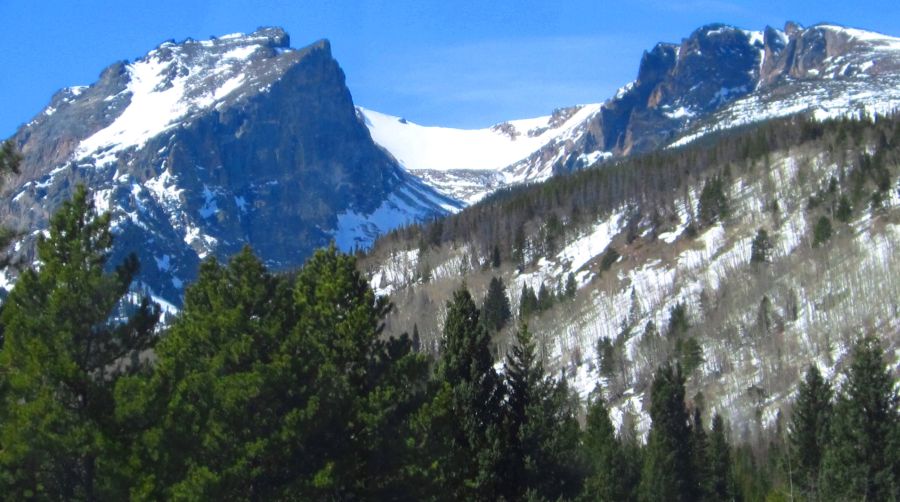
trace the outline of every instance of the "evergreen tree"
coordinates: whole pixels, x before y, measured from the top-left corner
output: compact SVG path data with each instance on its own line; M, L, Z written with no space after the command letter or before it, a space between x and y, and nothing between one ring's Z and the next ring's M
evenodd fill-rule
M676 342L678 360L684 369L685 376L689 376L704 362L703 351L702 347L695 337L690 337Z
M752 241L750 263L768 263L771 258L771 253L773 246L767 231L761 227Z
M441 357L435 372L436 392L431 402L423 411L421 424L424 436L423 448L430 458L425 476L434 483L441 497L459 500L494 500L501 494L503 489L501 472L504 456L501 404L504 398L504 388L494 368L490 348L490 336L479 319L480 315L469 292L464 287L455 292L449 302L442 343Z
M894 500L900 497L900 481L897 477L900 466L900 455L898 447L898 398L891 375L886 369L882 350L875 338L867 337L859 341L854 348L851 362L838 396L830 429L831 440L823 461L823 484L819 494L834 500Z
M702 410L698 404L694 409L691 431L691 473L694 485L693 492L698 499L710 500L707 490L710 482L709 461L709 441L702 420Z
M502 280L492 276L482 308L482 319L488 329L495 332L501 330L507 323L511 316L510 306L505 287Z
M554 300L553 295L547 287L545 283L542 283L537 295L537 309L542 312L551 308Z
M564 290L564 294L566 298L570 299L574 298L577 292L577 285L574 273L570 272L567 277Z
M524 319L538 311L538 300L533 289L524 283L520 297L519 314L519 319Z
M689 416L684 401L684 379L679 368L666 364L657 371L651 387L651 404L650 415L652 423L648 438L639 491L640 499L646 501L686 501L695 500L697 495L692 470L691 428Z
M687 333L690 326L688 319L687 310L685 304L682 302L678 302L670 311L669 325L667 334L669 338L675 339Z
M706 226L711 225L727 217L729 213L729 207L723 180L721 176L715 176L705 182L700 195L698 213L699 220L702 226Z
M7 175L19 172L19 165L22 158L16 149L12 140L5 140L0 146L0 188L2 188L4 179ZM4 227L0 227L0 250L5 249L13 238L16 233ZM5 257L0 258L0 266L5 266Z
M814 227L814 234L813 247L817 247L830 240L832 233L832 226L830 220L827 216L821 216Z
M635 473L629 471L629 464L626 460L622 447L615 435L615 431L601 394L598 387L588 407L583 442L584 456L587 462L588 473L580 499L587 501L608 501L613 502L635 500Z
M183 309L158 347L156 370L146 379L124 379L117 388L118 414L123 421L146 423L128 464L134 479L130 499L227 499L231 500L393 498L408 491L414 449L404 438L411 437L411 417L424 398L427 366L423 357L412 353L409 338L381 339L382 320L389 308L385 300L376 298L350 256L339 254L333 247L318 251L298 273L293 286L284 278L272 276L247 248L224 267L212 259L203 262L198 281L187 290Z
M849 199L846 195L842 195L839 200L837 210L835 216L838 220L844 223L848 223L852 215L852 208Z
M41 268L25 270L4 303L0 315L3 336L0 359L0 490L8 499L91 500L119 498L113 474L118 460L115 455L125 441L114 419L113 387L121 376L140 371L139 354L151 346L158 311L145 297L136 312L128 318L115 317L139 268L134 254L110 272L107 264L113 240L108 212L98 216L84 186L78 186L72 199L64 203L50 220L49 237L38 239L37 252Z
M422 347L421 344L421 340L418 328L417 323L414 323L411 341L412 345L412 350L415 352L421 352Z
M14 142L11 140L5 140L0 147L0 175L4 175L12 173L18 173L22 157L16 149Z
M492 268L499 268L501 264L501 256L499 248L496 244L493 248L491 256L491 264Z
M504 494L511 500L523 499L526 495L543 500L572 499L579 491L581 474L577 454L579 430L576 418L577 404L573 403L564 380L558 383L547 376L536 352L534 340L523 322L516 333L516 342L506 361L506 384L509 394L506 406L507 462Z
M810 499L818 499L818 485L822 460L829 435L829 424L832 412L832 392L830 384L824 380L815 365L810 365L804 380L800 382L797 397L794 403L789 428L789 448L791 475L794 485Z
M715 414L712 421L712 426L708 441L708 452L707 457L709 462L707 472L708 478L704 488L706 500L719 501L734 500L735 496L731 471L731 464L730 449L726 435L723 420L719 414Z

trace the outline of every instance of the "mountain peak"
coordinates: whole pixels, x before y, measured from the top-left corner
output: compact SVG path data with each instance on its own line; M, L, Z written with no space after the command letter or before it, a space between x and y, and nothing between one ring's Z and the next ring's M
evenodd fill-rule
M328 40L320 40L300 49L290 48L290 38L282 28L262 28L250 34L235 33L200 41L165 42L136 60L111 64L91 86L64 89L55 95L50 105L14 137L24 155L20 176L9 184L9 195L0 209L10 215L9 224L29 231L46 227L47 214L67 198L78 183L89 186L98 209L111 212L113 229L119 234L114 255L135 251L144 265L140 281L170 303L178 304L183 284L195 277L199 260L212 254L224 260L248 243L273 269L298 266L312 250L334 240L345 250L369 244L375 236L402 224L455 209L458 205L401 170L397 163L374 144L364 125L358 121L343 71L332 56ZM24 253L31 253L36 235L28 235L19 244Z

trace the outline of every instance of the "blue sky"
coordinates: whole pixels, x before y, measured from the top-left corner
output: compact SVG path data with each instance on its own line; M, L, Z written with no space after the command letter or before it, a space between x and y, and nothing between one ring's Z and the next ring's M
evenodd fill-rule
M167 39L205 39L212 35L252 31L259 26L278 25L289 31L295 48L324 37L331 40L334 55L343 66L355 103L383 112L403 116L418 123L462 127L484 127L503 120L548 114L556 107L603 100L635 76L641 53L659 41L677 42L705 23L722 22L748 29L761 29L768 24L781 28L787 19L806 25L826 21L900 36L900 11L892 1L798 1L760 2L720 0L659 1L655 0L492 1L447 0L439 1L311 1L163 0L145 1L0 0L0 69L0 137L7 137L42 109L55 91L65 86L91 84L103 68L116 60L133 60Z

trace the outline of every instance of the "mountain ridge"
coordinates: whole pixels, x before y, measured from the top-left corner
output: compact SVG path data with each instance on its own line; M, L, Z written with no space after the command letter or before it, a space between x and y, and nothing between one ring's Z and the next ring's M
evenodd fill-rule
M329 41L319 41L300 49L290 49L288 35L279 28L266 28L247 35L232 35L204 41L165 42L134 63L115 63L103 71L96 85L59 92L49 106L13 138L23 155L21 174L9 181L0 211L8 223L25 234L13 248L23 264L33 260L33 245L51 213L81 182L91 188L97 208L113 212L113 226L118 235L114 258L136 251L144 268L138 280L162 300L178 305L185 284L193 280L200 260L211 255L223 260L250 244L274 270L299 266L312 250L336 240L347 250L368 244L377 235L406 222L442 214L458 206L405 172L372 141L367 130L358 122L343 71L331 55Z
M678 44L661 42L644 52L638 67L637 77L604 102L573 107L594 108L592 113L567 128L577 133L551 137L519 159L491 170L482 168L475 172L462 162L454 169L444 164L454 156L454 136L472 134L476 131L433 127L432 133L444 132L447 138L422 138L413 127L394 127L393 138L367 122L375 140L398 158L417 148L434 154L434 158L414 158L404 165L440 190L471 203L503 185L543 181L554 174L581 169L598 161L684 144L711 132L794 113L813 113L820 118L866 112L889 112L900 107L900 38L823 22L806 28L788 21L783 31L768 27L761 31L750 31L717 22L700 27ZM507 124L503 122L477 131L492 131ZM508 123L546 120L542 117Z

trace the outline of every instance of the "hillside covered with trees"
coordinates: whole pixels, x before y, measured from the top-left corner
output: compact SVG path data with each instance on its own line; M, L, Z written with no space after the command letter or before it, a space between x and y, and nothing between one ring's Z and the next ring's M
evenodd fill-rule
M41 267L24 272L0 311L0 489L7 500L352 500L757 500L767 495L880 500L898 496L898 399L878 341L867 337L857 343L837 391L811 366L795 398L795 410L781 435L773 436L765 452L731 442L727 424L718 413L705 426L701 402L686 403L684 370L677 362L657 368L651 383L650 428L645 445L632 426L615 431L599 386L587 403L581 403L565 381L549 377L527 324L515 327L515 342L499 369L491 352L491 322L464 287L449 298L438 360L419 350L420 341L404 335L383 337L383 321L391 308L384 297L377 297L352 258L331 248L319 251L294 275L272 275L247 248L224 265L211 258L203 264L199 280L188 289L184 308L168 327L157 324L159 310L145 298L136 303L127 290L138 264L133 260L107 268L108 251L112 243L108 215L97 215L84 188L53 217L50 233L39 245Z

